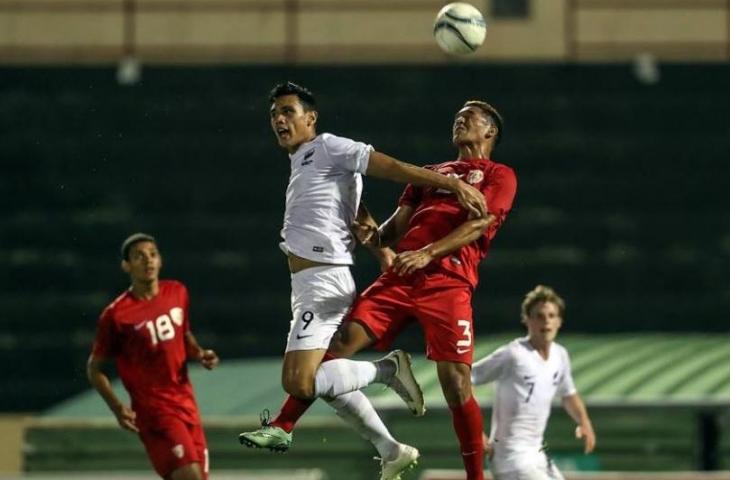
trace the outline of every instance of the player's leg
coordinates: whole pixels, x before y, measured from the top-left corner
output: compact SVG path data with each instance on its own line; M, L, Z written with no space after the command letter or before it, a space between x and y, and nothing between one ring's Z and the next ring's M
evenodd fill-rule
M420 454L414 447L397 442L390 433L366 396L358 390L326 400L336 410L337 414L360 434L364 438L370 441L379 453L381 461L381 480L387 480L398 479L401 473L415 465ZM348 357L376 342L377 338L359 322L345 321L333 338L328 353L332 354L337 357Z
M427 346L428 357L437 362L437 372L444 396L452 414L453 426L459 441L462 458L467 474L467 480L483 480L484 447L483 442L483 420L481 410L473 396L470 376L473 353L473 338L471 300L471 290L468 286L454 282L453 280L435 277L420 293L423 295L419 304L419 320L424 330Z
M355 285L348 267L337 267L319 267L307 269L292 275L292 316L282 371L282 386L288 394L277 416L270 422L266 415L262 417L262 427L256 431L240 433L239 441L246 446L258 448L267 448L273 451L286 451L292 443L292 431L297 421L314 401L314 384L316 371L323 359L331 339L355 297Z
M170 480L204 480L205 478L201 468L199 464L193 463L180 467L175 470L166 478Z
M160 477L173 480L206 480L200 464L202 460L191 435L189 425L176 417L164 416L156 419L154 425L149 425L140 430L140 436L152 465Z
M209 452L207 444L207 440L201 424L199 421L198 423L189 425L190 434L199 459L198 464L202 473L203 480L208 480L210 471L210 465Z
M459 441L463 461L467 474L467 480L483 480L483 463L484 449L482 440L483 428L483 421L481 409L472 395L472 388L470 378L470 366L463 363L447 361L438 361L437 366L437 371L444 395L451 412L453 425Z
M410 320L409 312L412 308L412 299L406 286L390 283L384 283L379 280L363 293L353 307L348 319L338 331L330 346L330 352L336 356L349 356L367 346L373 345L380 350L386 348ZM396 351L375 362L356 361L339 358L322 364L317 371L315 378L315 395L332 398L353 391L358 390L372 383L382 383L392 388L400 396L415 415L422 415L425 411L422 392L413 375L409 356L401 351Z

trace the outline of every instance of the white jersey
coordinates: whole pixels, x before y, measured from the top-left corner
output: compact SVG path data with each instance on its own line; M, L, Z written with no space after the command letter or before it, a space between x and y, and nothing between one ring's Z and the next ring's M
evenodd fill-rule
M291 173L286 195L286 207L281 235L283 239L282 249L300 257L323 263L349 265L353 263L352 251L355 246L355 240L350 230L358 209L362 191L362 177L367 169L372 146L345 138L323 133L311 141L300 146L295 153L290 155Z
M557 343L551 343L548 360L543 359L526 338L516 339L474 364L472 371L472 383L480 384L496 381L496 392L492 415L490 438L494 448L492 468L495 472L508 472L530 468L547 460L542 451L544 432L550 415L553 398L557 395L562 398L576 393L567 350Z

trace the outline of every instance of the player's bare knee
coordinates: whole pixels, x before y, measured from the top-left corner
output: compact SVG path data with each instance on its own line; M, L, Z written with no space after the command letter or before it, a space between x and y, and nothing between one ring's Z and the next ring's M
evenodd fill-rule
M342 324L331 340L328 352L334 356L340 358L348 358L356 353L372 344L375 340L372 336L363 326L356 322L349 321Z
M306 379L289 377L284 379L283 386L284 390L289 394L300 399L309 399L314 398L314 381L311 377Z

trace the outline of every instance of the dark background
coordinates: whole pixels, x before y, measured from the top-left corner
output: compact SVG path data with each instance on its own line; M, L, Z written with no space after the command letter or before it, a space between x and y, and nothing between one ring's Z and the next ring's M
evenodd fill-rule
M340 67L145 68L140 85L119 87L112 68L0 68L0 369L0 411L34 411L88 387L83 370L99 313L128 283L119 268L119 244L130 233L141 230L157 236L165 259L164 277L182 279L191 291L193 327L202 343L217 349L224 358L281 355L289 322L289 280L284 258L277 247L289 170L287 154L278 148L268 125L268 89L288 78L312 88L320 103L319 129L373 144L377 149L415 164L437 163L455 158L450 142L451 119L466 99L487 99L506 117L503 141L493 158L516 168L519 183L516 203L481 269L481 283L474 301L477 336L519 329L518 309L522 295L539 282L553 286L568 300L567 324L571 332L726 331L730 301L730 200L730 121L730 66L662 66L660 83L646 86L635 79L629 65L497 65L436 67ZM392 212L402 187L366 178L364 200L381 221ZM376 263L361 250L354 271L360 289L377 275ZM417 328L402 338L401 345L419 354L423 347Z

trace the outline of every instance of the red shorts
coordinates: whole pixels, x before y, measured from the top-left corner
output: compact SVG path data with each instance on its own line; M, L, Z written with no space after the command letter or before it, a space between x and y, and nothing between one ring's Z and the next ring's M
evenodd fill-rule
M472 287L464 281L439 273L427 273L419 272L404 278L389 272L382 275L356 299L348 319L362 324L376 339L375 349L386 350L399 333L412 321L417 321L424 331L427 358L436 361L453 361L471 365L473 358L473 317L471 303Z
M177 417L169 415L165 415L156 418L151 425L140 426L140 437L155 470L161 477L166 478L177 469L193 463L198 463L204 474L204 479L208 478L209 465L207 445L202 426L198 423L190 424Z

